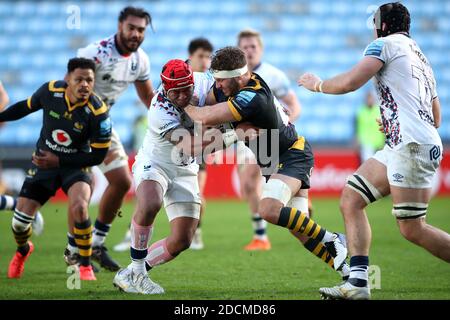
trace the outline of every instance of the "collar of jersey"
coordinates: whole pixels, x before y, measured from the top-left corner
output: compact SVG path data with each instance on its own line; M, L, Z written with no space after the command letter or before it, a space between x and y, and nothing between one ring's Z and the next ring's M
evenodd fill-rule
M71 112L77 108L85 105L88 103L89 99L86 100L75 104L73 105L71 105L71 103L67 95L67 93L65 93L64 96L69 112Z
M114 45L117 51L122 57L127 58L131 56L132 52L131 52L127 54L123 53L120 49L117 43L117 33L114 37Z

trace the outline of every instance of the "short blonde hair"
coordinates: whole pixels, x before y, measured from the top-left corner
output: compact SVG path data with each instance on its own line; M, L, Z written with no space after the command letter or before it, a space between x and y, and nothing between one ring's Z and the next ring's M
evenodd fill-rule
M261 35L259 32L253 29L245 29L241 31L240 31L238 35L238 46L243 38L255 37L262 49L263 47L263 43Z

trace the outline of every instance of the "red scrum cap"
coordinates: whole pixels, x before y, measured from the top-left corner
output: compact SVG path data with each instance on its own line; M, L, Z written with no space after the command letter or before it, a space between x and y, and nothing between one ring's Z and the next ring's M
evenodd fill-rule
M168 92L171 90L176 90L186 88L194 85L194 80L193 73L191 67L187 63L182 60L178 59L174 59L169 61L163 66L161 74L161 78L164 89Z

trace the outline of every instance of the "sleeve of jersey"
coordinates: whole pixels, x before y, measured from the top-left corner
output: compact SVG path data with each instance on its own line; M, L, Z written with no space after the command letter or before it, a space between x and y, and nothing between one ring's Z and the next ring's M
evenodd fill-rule
M97 50L96 46L95 46L91 44L86 47L78 49L77 52L77 57L83 58L94 59L96 55L98 50Z
M205 106L205 102L208 95L210 91L214 84L214 79L210 73L208 72L204 73L198 72L194 72L194 94L198 97L199 101L199 107Z
M276 84L275 85L272 89L274 93L275 96L280 99L286 96L288 93L290 89L290 82L286 75L282 72L281 71L277 78Z
M180 120L176 114L170 110L169 106L167 111L163 107L152 106L151 108L156 108L151 110L148 118L149 122L148 123L150 130L154 132L160 136L160 137L164 138L168 132L172 131L172 130L181 126ZM156 109L158 108L162 108L164 109Z
M386 46L387 48L386 43L384 39L376 39L367 46L365 50L363 55L373 57L378 59L384 62L387 62L388 56L387 57Z
M141 70L138 78L136 79L139 81L146 81L150 79L150 62L148 57L145 53L143 54L142 55L142 59L143 58Z
M107 112L95 118L92 134L90 138L90 144L91 148L95 148L99 149L106 148L106 149L110 147L111 143L112 125L111 120Z
M244 90L239 92L239 93L228 101L228 106L236 121L246 120L254 115L258 111L259 105L263 102L259 100L261 100L255 92L251 91Z
M34 93L27 100L27 105L28 109L32 112L36 111L42 108L44 104L44 98L47 94L49 91L48 86L49 88L49 83L45 83Z

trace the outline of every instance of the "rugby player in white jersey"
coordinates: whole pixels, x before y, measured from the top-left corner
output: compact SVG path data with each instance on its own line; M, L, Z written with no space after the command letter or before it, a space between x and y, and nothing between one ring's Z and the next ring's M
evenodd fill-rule
M285 108L289 116L289 121L293 123L299 116L301 107L295 93L290 87L290 81L284 72L268 63L262 61L263 51L263 42L260 33L251 29L245 29L238 34L237 41L238 47L245 52L249 70L254 72L261 76L271 89L273 94L281 103ZM252 215L252 220L254 235L250 243L243 248L250 251L257 250L268 250L272 247L266 231L267 227L267 222L263 220L258 212L258 205L261 195L262 178L260 168L256 163L252 152L241 143L237 143L238 165L238 172L241 188L241 194L244 199L248 201L250 210ZM299 198L297 202L303 207L299 208L304 212L308 212L308 198Z
M189 57L187 62L191 65L192 70L195 74L195 78L206 77L204 84L208 84L208 79L212 81L209 88L213 85L214 80L211 75L206 74L202 75L197 73L205 73L208 71L211 61L211 56L213 49L212 44L206 38L195 38L189 43L188 50ZM206 204L206 201L203 195L207 179L206 164L203 160L199 164L198 180L201 200L200 219L191 244L190 248L194 250L200 250L204 248L201 229L201 223ZM131 242L131 232L129 229L121 242L114 246L114 251L122 252L123 251L129 250ZM197 96L197 91L193 93Z
M189 65L182 60L176 59L166 63L161 72L162 85L153 100L148 112L148 129L142 146L137 155L133 168L136 190L136 206L131 223L131 245L130 250L132 262L128 267L119 271L116 275L113 282L120 290L131 293L152 294L165 293L162 287L150 280L146 271L156 266L171 261L190 246L198 223L201 202L197 177L198 165L193 155L201 154L203 149L211 143L210 139L203 140L203 135L195 136L199 131L194 130L194 124L184 110L189 104L195 91L199 106L204 105L209 91L215 80L209 73L193 73ZM163 203L170 222L170 236L155 242L148 248L153 229L152 224ZM222 138L217 149L228 146ZM212 131L221 135L218 130ZM236 141L232 140L229 145Z
M150 106L151 100L154 96L152 83L150 79L150 64L148 56L140 47L144 40L147 26L151 24L151 15L143 9L127 6L120 12L118 20L118 30L115 35L99 41L78 50L77 55L95 60L96 66L96 78L94 90L110 108L130 84L134 84L139 98L146 107ZM119 211L124 198L132 183L132 179L128 166L128 157L117 133L113 129L111 146L103 163L99 166L109 183L100 201L98 215L94 225L92 258L103 267L111 271L116 271L120 269L120 265L110 257L104 244L112 222ZM71 229L68 234L69 241L64 257L69 265L77 262L77 253Z
M369 204L390 194L393 202L392 214L396 219L400 232L407 240L423 248L442 260L450 262L450 234L428 224L425 219L431 194L431 183L442 158L442 143L437 130L441 121L439 100L436 88L436 83L430 63L417 44L410 36L410 16L406 7L397 2L385 4L379 7L374 17L375 40L366 47L363 59L350 70L330 79L322 80L317 76L309 73L302 75L297 82L308 90L330 94L344 94L358 89L373 77L381 104L382 123L386 137L386 146L371 158L363 163L353 175L349 176L341 197L340 208L345 221L348 246L351 257L350 264L351 269L349 279L341 285L329 288L321 288L320 292L324 298L339 299L370 299L371 295L368 283L369 251L371 240L371 229L364 209Z

